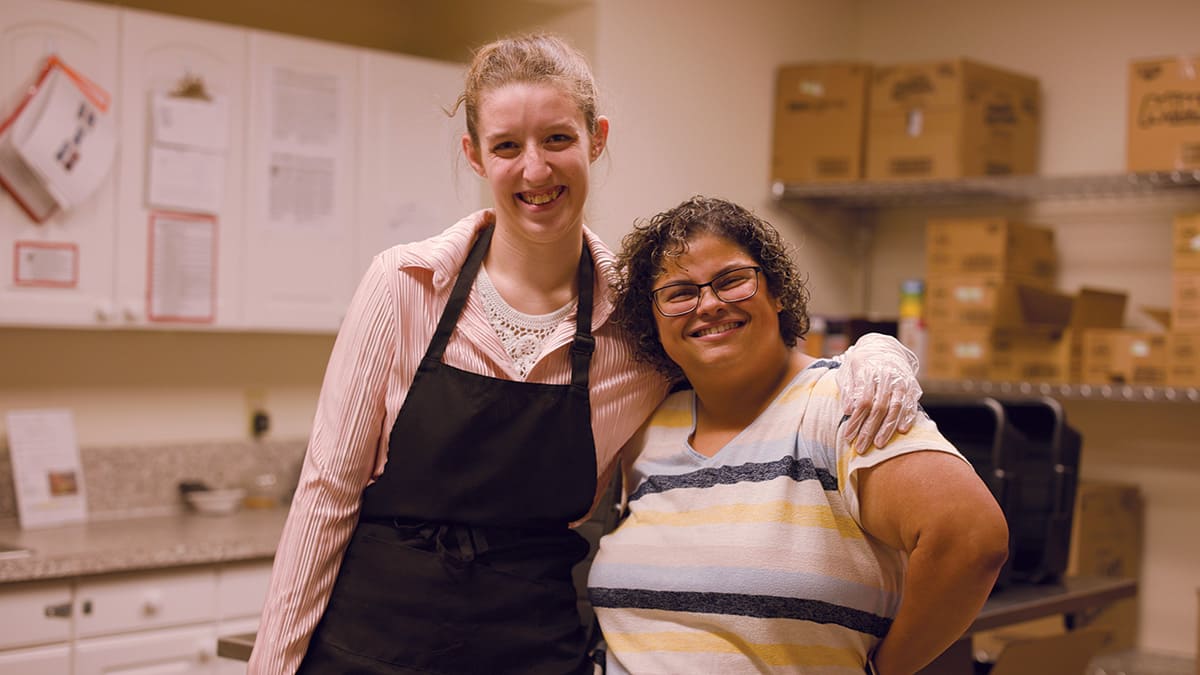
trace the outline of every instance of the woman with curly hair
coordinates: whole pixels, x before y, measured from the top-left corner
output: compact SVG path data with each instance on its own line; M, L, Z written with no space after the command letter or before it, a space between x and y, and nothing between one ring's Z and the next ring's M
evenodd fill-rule
M837 384L838 362L811 358L794 347L807 328L807 291L777 231L745 209L723 200L697 197L637 225L623 241L613 318L631 335L637 358L681 383L623 449L628 517L601 545L589 576L590 596L606 640L608 673L876 672L888 675L917 672L960 636L981 608L1007 555L1007 527L1002 512L980 477L926 416L871 454L859 455L840 434L845 393Z

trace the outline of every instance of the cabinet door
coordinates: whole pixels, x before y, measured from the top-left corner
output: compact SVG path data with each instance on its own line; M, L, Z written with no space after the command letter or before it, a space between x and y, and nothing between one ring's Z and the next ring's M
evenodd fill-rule
M121 10L121 99L126 103L120 122L119 194L117 198L117 268L115 278L116 301L121 323L132 324L236 325L239 319L240 265L243 205L245 94L248 32L243 29L131 10ZM152 133L152 97L177 91L186 76L198 78L211 102L182 100L215 117L202 126L212 134L175 139L187 128L187 119L173 119L173 136L155 143ZM158 256L150 256L151 213L192 210L216 217L211 247L203 239L160 247ZM189 283L189 287L178 292L196 303L183 311L170 312L170 305L151 312L149 291L155 276L149 263L165 271L159 282ZM188 256L200 273L188 279L187 266L171 265L172 258ZM158 204L150 205L150 178L156 180ZM212 277L206 279L202 268L210 268ZM212 308L201 312L201 304ZM221 140L225 147L214 147Z
M217 598L218 616L222 621L230 619L250 618L257 620L264 605L269 584L272 567L271 560L224 564L217 570L217 581L218 589Z
M247 137L246 209L243 264L246 325L251 328L335 332L357 280L354 259L356 232L355 192L357 103L359 99L358 51L317 41L255 32L250 37L249 119Z
M420 240L438 233L481 205L480 181L461 152L460 138L465 131L465 112L459 109L452 118L445 111L452 110L463 85L463 65L401 55L370 52L363 54L363 94L358 189L360 239L356 265L361 273L375 254L397 244Z
M78 584L76 591L76 637L80 638L193 623L214 621L216 617L216 572L209 567L161 572L125 574L83 579Z
M112 298L115 213L115 172L110 170L102 185L86 201L67 212L59 212L40 225L32 221L5 190L0 190L0 325L92 325L109 323L114 317ZM93 4L45 0L2 0L0 16L0 112L6 120L48 56L57 52L63 61L113 95L110 112L118 120L122 103L116 95L118 10ZM55 256L64 269L62 275L37 275L18 284L15 266L18 242L22 253L58 251Z
M71 670L70 647L65 644L61 645L8 651L0 651L0 673L16 675L67 675Z
M177 629L162 630L119 636L81 640L76 643L74 675L215 675L218 671L219 660L215 653L216 645L216 629L211 624Z
M6 648L70 640L71 635L71 588L69 582L52 581L4 586L0 592L0 649Z

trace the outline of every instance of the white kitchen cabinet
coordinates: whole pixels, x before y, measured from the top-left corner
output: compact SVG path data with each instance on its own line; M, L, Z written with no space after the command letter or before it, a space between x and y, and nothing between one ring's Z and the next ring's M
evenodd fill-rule
M116 321L113 292L116 171L110 170L103 183L85 202L67 212L59 212L40 224L29 218L7 192L0 189L0 324L52 326L104 326ZM113 95L110 112L119 119L122 102L116 95L118 71L118 13L115 8L57 0L0 0L0 114L6 119L51 53ZM23 249L53 247L74 258L75 271L57 285L18 285L14 267L18 242Z
M0 649L68 641L71 637L72 596L70 582L63 581L35 582L0 586L0 603L3 603L4 611L0 613Z
M115 298L120 326L156 326L237 327L240 320L245 115L248 33L246 29L140 11L122 10L120 51L121 99L126 103L119 123L119 140L122 150L118 163L120 189L117 199ZM196 138L192 147L152 142L152 97L177 91L185 77L197 78L211 102L193 102L202 110L225 111L222 125L211 125L214 136L223 136L224 148L198 150L199 144L218 139ZM153 288L151 262L170 269L171 254L211 255L209 303L199 302L187 312L173 315L164 308L152 309L148 292ZM214 218L212 246L161 252L162 259L151 255L151 219L154 214L187 211L182 196L198 202L190 208L202 210L198 194L209 194L215 203L210 214ZM210 184L213 190L185 191L170 202L149 203L151 176L164 185L174 184L169 178L182 170L194 187ZM204 180L203 166L217 174ZM185 120L174 119L175 128L185 128ZM152 155L157 157L160 169L153 171ZM205 281L202 275L191 278L193 284Z
M210 624L180 628L149 631L130 634L81 640L76 643L74 675L215 675L218 671L218 658L215 653L216 627Z
M362 57L362 112L358 170L359 237L356 264L361 271L375 254L397 244L421 240L434 235L481 206L481 182L462 155L460 139L465 130L465 110L458 110L453 118L448 116L463 88L463 65L408 56L365 51Z
M0 651L0 675L65 675L71 671L71 654L69 645L55 645L28 649L8 650Z
M252 31L249 48L249 114L246 139L245 226L242 241L246 327L261 329L329 332L336 331L359 274L356 263L356 153L359 92L359 50L306 39Z
M201 567L148 573L135 573L84 578L78 582L74 596L76 609L75 637L81 638L201 622L212 622L217 616L217 581L215 568Z

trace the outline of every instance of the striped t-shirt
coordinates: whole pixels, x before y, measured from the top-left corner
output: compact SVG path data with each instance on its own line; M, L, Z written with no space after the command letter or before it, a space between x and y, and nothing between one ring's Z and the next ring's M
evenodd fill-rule
M669 397L626 447L636 458L628 475L628 516L618 529L603 539L589 576L590 595L608 647L608 673L861 673L867 652L886 634L900 602L905 564L903 554L868 536L860 526L856 471L906 453L930 449L959 455L924 414L909 433L894 436L886 447L858 456L838 434L843 408L831 361L817 361L797 375L760 417L711 458L692 450L687 440L695 428L695 393L685 390Z

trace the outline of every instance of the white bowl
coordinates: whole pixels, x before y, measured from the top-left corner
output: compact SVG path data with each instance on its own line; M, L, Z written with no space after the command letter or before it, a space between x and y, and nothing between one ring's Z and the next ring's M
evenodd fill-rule
M228 515L238 511L245 495L245 490L240 488L200 490L187 493L186 500L198 513L209 515Z

